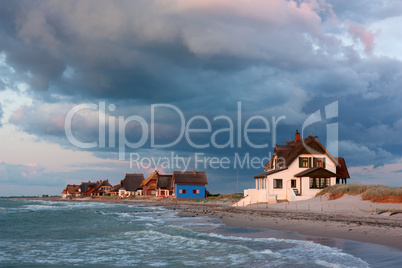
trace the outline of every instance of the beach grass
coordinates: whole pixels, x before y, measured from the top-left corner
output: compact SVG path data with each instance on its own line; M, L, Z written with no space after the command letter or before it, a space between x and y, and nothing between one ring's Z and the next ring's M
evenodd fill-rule
M237 201L243 198L244 196L244 194L242 193L236 193L232 194L228 194L222 195L220 194L212 196L209 196L205 199L210 200L222 200Z
M325 194L329 194L329 200L337 199L341 197L346 194L351 195L357 195L361 194L363 200L369 200L373 202L380 203L402 203L402 187L392 187L381 185L370 185L348 184L339 184L327 187L318 193L317 196L320 196Z

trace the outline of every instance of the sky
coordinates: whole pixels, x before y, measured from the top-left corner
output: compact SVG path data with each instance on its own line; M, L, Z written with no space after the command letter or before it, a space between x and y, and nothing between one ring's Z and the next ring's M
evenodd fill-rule
M254 187L254 175L261 173L275 146L294 139L296 128L305 136L313 135L334 154L345 158L353 183L401 186L402 168L402 54L401 45L402 1L327 0L295 1L278 0L264 1L232 1L228 0L200 1L177 0L173 1L9 1L1 0L0 27L0 196L49 194L59 196L66 184L109 179L113 185L119 183L126 173L144 173L145 178L156 169L163 173L179 170L206 170L208 179L207 189L214 193L232 193L237 191ZM316 113L322 116L310 124L306 123Z

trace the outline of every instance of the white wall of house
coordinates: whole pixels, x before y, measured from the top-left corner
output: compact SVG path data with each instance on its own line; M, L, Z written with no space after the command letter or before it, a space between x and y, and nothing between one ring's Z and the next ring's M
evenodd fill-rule
M310 178L308 177L298 178L300 177L294 177L294 175L307 169L299 167L299 157L308 157L325 158L326 169L336 174L336 165L326 154L303 154L298 157L284 170L270 175L265 178L255 179L256 186L255 189L248 189L244 191L245 199L238 202L235 206L241 206L243 201L247 205L251 202L252 204L257 202L267 202L271 203L277 200L281 200L296 201L308 199L313 197L322 189L310 189ZM291 187L291 180L296 180L296 188L301 195L296 197ZM282 179L282 188L274 188L274 179ZM330 185L336 184L336 179L334 176L330 181Z
M129 195L129 191L128 193L125 189L119 189L119 197L124 197L125 194L127 198Z
M143 195L143 191L144 190L140 189L136 191L136 195L138 196L142 196Z

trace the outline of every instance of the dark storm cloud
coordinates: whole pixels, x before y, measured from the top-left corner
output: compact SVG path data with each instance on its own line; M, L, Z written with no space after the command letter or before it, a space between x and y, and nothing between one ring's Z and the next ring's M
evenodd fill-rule
M234 15L224 8L217 14L208 9L199 9L182 3L165 7L162 3L140 2L126 2L122 5L102 1L92 2L61 2L43 1L39 6L27 1L6 9L8 16L3 17L3 34L5 38L1 49L6 52L8 63L20 72L30 73L32 87L39 90L49 89L67 94L108 98L132 98L150 100L165 100L172 101L180 97L189 97L218 89L222 92L231 93L230 84L224 88L217 86L208 89L209 78L215 74L226 74L228 80L236 76L238 72L257 65L266 65L281 69L293 70L308 65L315 66L324 61L319 57L314 57L309 41L305 40L305 35L320 35L319 18L311 11L293 8L288 12L285 7L274 7L296 16L285 19L273 16L271 18L259 17L254 18L255 8L250 8L250 14L244 14L235 9ZM202 89L196 87L192 84L199 84ZM152 15L158 16L151 20Z

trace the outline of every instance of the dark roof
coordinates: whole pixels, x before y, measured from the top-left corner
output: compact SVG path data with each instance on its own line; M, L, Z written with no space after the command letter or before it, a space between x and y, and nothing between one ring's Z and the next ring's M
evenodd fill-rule
M102 186L108 186L112 187L113 186L109 183L108 179L106 180L104 180L101 185Z
M287 169L288 168L283 168L281 169L277 169L267 172L262 173L254 176L254 178L264 178L269 175L277 173Z
M85 194L88 190L88 185L91 183L89 182L82 182L80 186L81 192L81 193Z
M276 155L279 162L278 162L281 168L288 167L299 155L304 154L313 154L311 153L326 154L336 164L336 160L325 148L315 137L309 135L309 137L295 141L291 141L284 145L276 145L273 155L271 159L264 167L266 169L274 169L274 164L273 162Z
M87 186L86 193L87 194L94 192L97 188L99 183L93 182L89 182L87 183L86 184L86 188Z
M318 177L325 178L334 177L338 177L337 174L334 173L328 170L321 167L317 167L313 168L307 169L294 175L294 177Z
M157 184L157 188L159 189L163 189L172 190L172 183L171 185L172 179L172 175L166 174L159 174L158 177Z
M118 185L114 185L111 190L110 192L118 192L121 187L121 184L116 184Z
M177 184L196 184L203 185L208 184L206 174L204 171L183 171L185 172L179 171L174 171L173 173L174 183Z
M64 194L68 194L66 193L73 194L78 194L80 193L79 188L80 190L80 186L78 185L67 185L67 187L61 192Z
M135 191L141 188L141 184L144 180L144 175L142 174L130 174L126 173L126 175L124 179L122 180L121 187L123 187L128 191Z
M344 158L340 157L337 157L338 165L336 168L336 173L338 174L338 178L350 178L346 164Z

